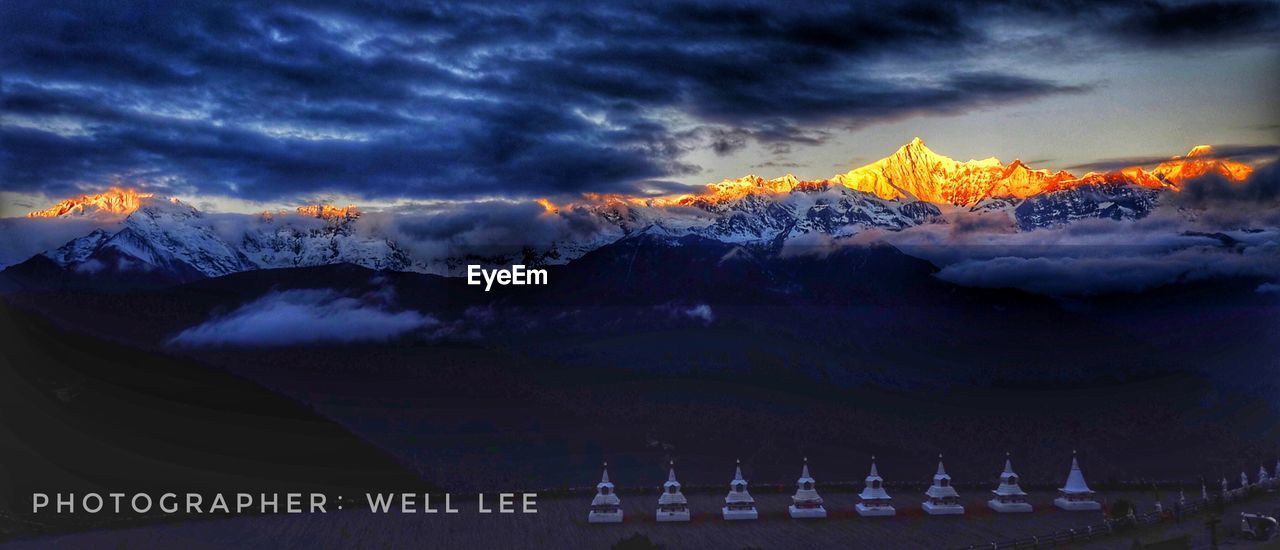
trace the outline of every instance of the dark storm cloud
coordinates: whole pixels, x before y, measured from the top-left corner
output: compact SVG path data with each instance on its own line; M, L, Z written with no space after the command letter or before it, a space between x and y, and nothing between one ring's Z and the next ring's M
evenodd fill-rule
M592 191L638 192L657 180L699 171L684 158L699 148L729 155L757 142L777 153L825 142L834 128L852 128L913 115L958 113L984 106L1089 90L1088 83L1047 81L1003 70L976 69L964 63L1000 45L991 30L1003 22L1058 15L1038 3L986 3L970 6L910 2L798 6L775 3L668 2L647 4L314 2L238 3L59 3L14 1L0 4L0 62L5 68L0 85L3 186L8 190L61 194L118 180L173 192L224 194L263 200L328 190L372 197L438 197L531 196ZM1244 2L1182 5L1081 2L1080 8L1105 22L1096 31L1037 24L1047 32L1103 43L1131 42L1161 33L1179 40L1239 40L1274 27L1274 5ZM1132 24L1137 37L1107 30ZM1221 32L1234 23L1243 33Z
M1280 154L1280 146L1270 145L1223 145L1214 147L1213 152L1200 155L1206 159L1228 159L1251 164L1256 164L1273 160ZM1133 157L1109 158L1090 163L1079 164L1067 167L1068 170L1090 172L1101 172L1112 171L1135 166L1150 167L1170 160L1168 156L1138 156Z
M1193 2L1184 4L1152 2L1137 3L1135 9L1119 18L1114 28L1122 36L1134 41L1159 47L1196 45L1208 40L1251 40L1260 36L1272 40L1280 22L1280 4L1270 0L1244 0L1238 1Z
M1273 163L1259 169L1245 182L1232 182L1216 176L1203 177L1187 182L1176 196L1172 200L1175 205L1186 208L1225 210L1238 214L1254 210L1271 213L1275 218L1273 222L1280 223L1280 164Z
M1044 2L1033 0L1007 0L999 1L973 0L969 9L1012 17L1019 16L1027 23L1053 25L1071 29L1070 33L1055 37L1054 43L1063 44L1096 38L1109 45L1160 49L1199 48L1235 43L1277 42L1276 31L1280 30L1280 4L1272 0L1200 0L1178 1L1144 0L1070 0L1055 2Z

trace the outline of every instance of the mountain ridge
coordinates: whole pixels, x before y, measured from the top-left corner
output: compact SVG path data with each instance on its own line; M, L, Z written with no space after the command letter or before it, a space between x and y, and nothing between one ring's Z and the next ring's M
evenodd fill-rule
M508 265L518 263L535 266L563 264L610 243L641 232L658 232L677 237L691 235L727 243L760 245L778 251L789 240L815 234L841 239L869 229L900 231L919 225L948 223L949 211L966 211L1016 230L1029 231L1085 219L1140 219L1158 207L1162 193L1177 192L1183 180L1213 174L1239 182L1253 171L1248 165L1216 157L1212 147L1199 146L1148 171L1138 166L1077 177L1069 172L1031 168L1017 158L1007 166L994 157L962 162L934 153L917 137L885 158L825 180L802 180L791 174L769 179L754 175L707 185L703 192L644 198L621 195L583 195L581 201L559 205L539 198L545 216L588 216L596 227L589 235L563 234L549 244L525 245L513 251L450 250L445 258L415 257L377 224L361 225L362 211L355 206L314 205L261 213L247 222L224 223L220 214L209 215L180 200L119 188L64 201L47 210L32 212L29 217L120 217L118 229L99 230L39 254L58 269L84 277L145 275L149 278L178 283L250 270L350 263L377 270L460 275L466 264ZM38 262L25 268L44 277L51 266Z

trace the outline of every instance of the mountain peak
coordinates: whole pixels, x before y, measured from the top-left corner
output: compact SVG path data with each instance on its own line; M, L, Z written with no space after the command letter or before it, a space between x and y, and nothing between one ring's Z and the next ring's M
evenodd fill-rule
M1218 157L1214 148L1210 145L1199 145L1192 148L1186 156L1173 158L1156 166L1150 173L1164 182L1178 186L1188 180L1208 175L1216 175L1231 181L1239 182L1248 178L1253 172L1252 166L1227 158Z
M1186 158L1208 155L1215 153L1213 146L1205 144L1207 145L1197 145L1190 150L1186 156Z
M297 207L296 212L302 215L327 220L348 220L358 218L362 212L354 205L349 205L345 207L339 207L329 204L314 204Z
M93 195L84 195L62 201L47 209L43 210L33 211L27 214L27 218L47 218L77 216L124 216L130 214L139 208L144 200L153 197L153 193L143 193L131 188L112 187L104 192Z
M913 153L926 156L932 156L936 155L924 142L921 138L916 137L899 148L897 153Z

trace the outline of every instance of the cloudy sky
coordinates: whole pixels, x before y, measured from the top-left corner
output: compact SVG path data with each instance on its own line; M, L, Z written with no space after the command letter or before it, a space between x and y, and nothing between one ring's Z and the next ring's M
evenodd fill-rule
M883 156L917 135L935 150L960 159L994 156L1058 168L1180 154L1198 143L1247 146L1280 145L1280 117L1274 97L1280 86L1280 2L1259 0L1157 0L825 3L765 2L558 3L352 2L77 3L13 0L0 3L0 190L4 216L27 210L43 201L121 184L182 196L233 211L333 197L364 203L566 196L588 191L650 193L752 173L820 178Z

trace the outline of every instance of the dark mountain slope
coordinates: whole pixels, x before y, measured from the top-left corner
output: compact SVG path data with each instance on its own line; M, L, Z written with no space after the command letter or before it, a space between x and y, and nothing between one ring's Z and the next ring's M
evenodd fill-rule
M50 323L0 302L0 332L6 335L0 354L0 514L0 534L108 525L137 518L81 515L74 520L55 515L26 516L32 492L109 492L323 491L332 495L382 488L413 489L425 486L386 455L303 405L268 391L247 380L176 357L152 354L55 328Z

